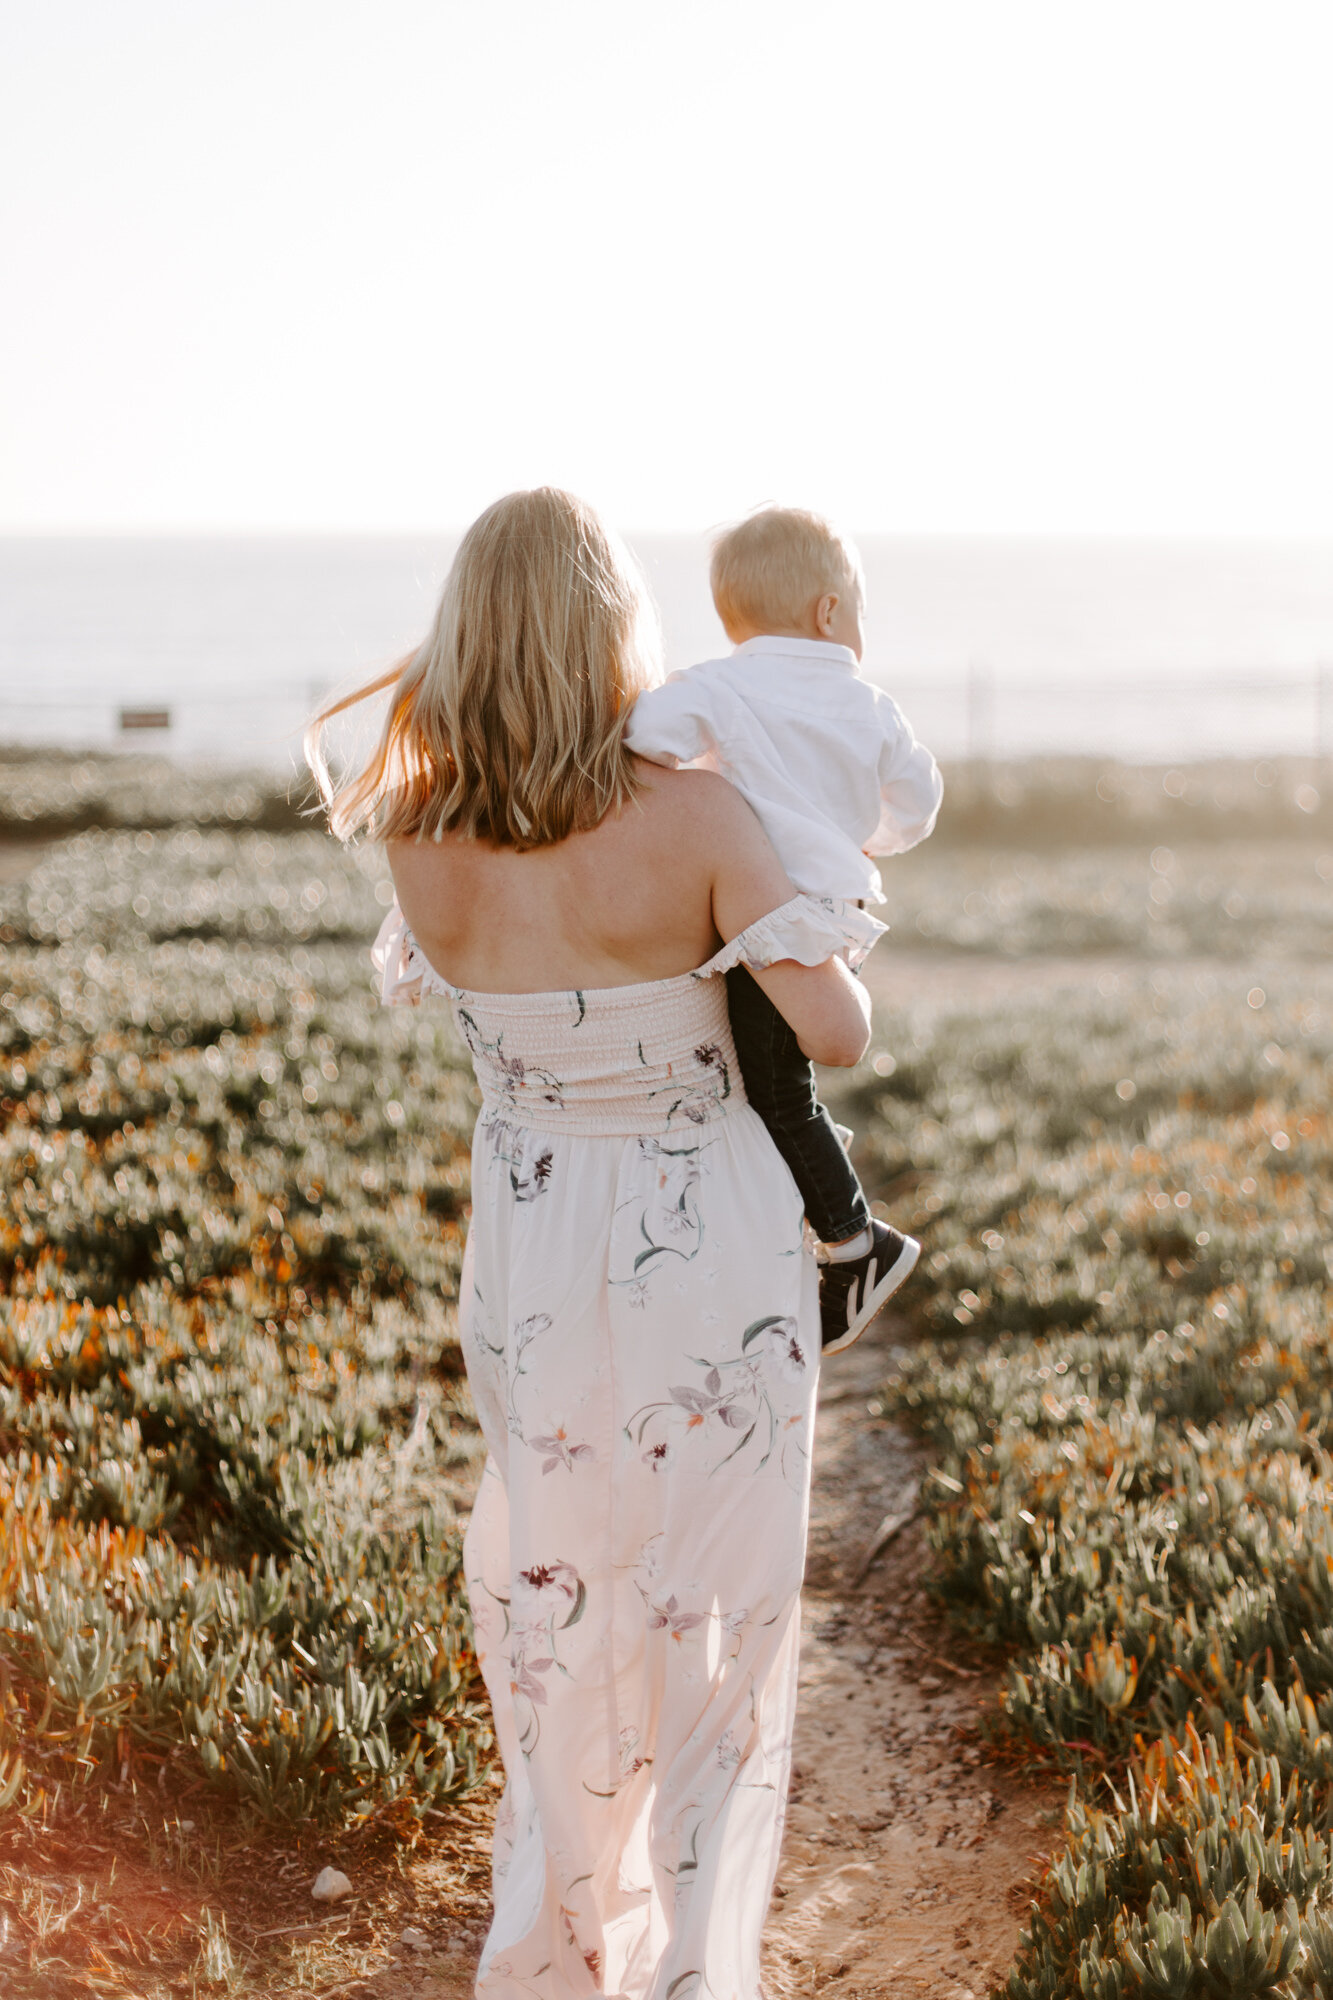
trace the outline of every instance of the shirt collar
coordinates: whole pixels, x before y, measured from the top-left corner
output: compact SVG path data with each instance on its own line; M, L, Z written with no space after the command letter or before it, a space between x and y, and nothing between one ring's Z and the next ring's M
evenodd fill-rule
M859 674L860 664L851 648L833 642L817 641L786 635L761 635L741 643L735 649L734 657L759 655L788 657L807 662L817 662L839 667L855 675Z

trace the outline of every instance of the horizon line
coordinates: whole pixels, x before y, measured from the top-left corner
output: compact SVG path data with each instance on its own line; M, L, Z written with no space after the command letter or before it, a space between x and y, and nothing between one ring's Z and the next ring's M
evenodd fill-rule
M1308 546L1333 548L1333 528L1292 530L1124 529L1072 530L1010 529L850 528L853 537L866 542L1146 546ZM410 527L229 526L93 525L86 524L21 526L0 522L0 542L118 541L197 542L445 541L463 536L469 523ZM628 542L644 539L702 541L718 530L716 522L700 527L650 526L617 527L617 532Z

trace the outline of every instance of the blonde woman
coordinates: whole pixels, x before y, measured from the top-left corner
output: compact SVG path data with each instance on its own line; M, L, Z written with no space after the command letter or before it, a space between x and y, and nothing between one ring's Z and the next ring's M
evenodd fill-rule
M496 502L464 536L428 637L394 675L385 732L364 769L332 785L313 731L312 756L336 834L383 839L398 895L375 948L387 1002L447 1001L471 1052L483 1098L473 1146L473 1212L462 1282L460 1337L489 1456L464 1546L471 1609L507 1776L495 1836L493 1920L476 1979L485 2000L605 1994L632 2000L753 2000L788 1786L820 1327L816 1267L805 1249L797 1187L743 1093L728 1023L724 971L744 962L815 1061L851 1065L867 1045L867 1002L841 956L863 954L881 927L856 909L795 894L749 806L718 776L642 764L623 745L633 699L661 676L645 592L631 558L583 502L543 488Z

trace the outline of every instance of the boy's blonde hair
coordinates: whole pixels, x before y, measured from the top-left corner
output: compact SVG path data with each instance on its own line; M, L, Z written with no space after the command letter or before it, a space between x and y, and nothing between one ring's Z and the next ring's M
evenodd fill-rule
M550 487L508 495L492 504L469 528L450 568L431 630L420 646L386 675L321 711L306 732L306 752L334 833L344 839L363 829L377 839L438 838L447 830L524 850L552 843L595 825L634 795L638 781L622 737L635 696L662 676L656 622L644 581L631 555L584 501ZM388 716L376 748L360 770L337 784L329 775L322 732L333 717L386 687L392 687Z
M747 628L757 633L796 628L818 599L829 592L842 593L861 584L861 564L856 548L824 518L810 511L772 506L761 509L719 536L713 546L709 579L717 611L729 635Z

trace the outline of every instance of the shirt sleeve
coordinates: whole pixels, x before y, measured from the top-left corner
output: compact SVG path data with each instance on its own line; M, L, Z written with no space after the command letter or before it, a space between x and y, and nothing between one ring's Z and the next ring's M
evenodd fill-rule
M669 766L691 763L717 749L717 736L707 688L687 672L670 677L666 682L637 696L624 737L628 748L650 761Z
M700 979L727 972L740 963L759 971L787 958L810 967L838 955L855 971L859 968L880 936L889 929L860 906L842 899L799 894L738 934L693 975Z
M934 829L943 795L943 780L932 753L916 740L909 722L890 697L879 693L876 706L881 732L879 767L881 806L879 823L865 851L875 855L891 855L907 851L925 839Z

